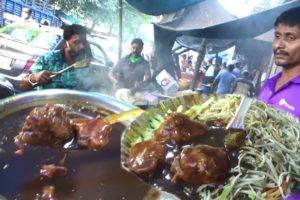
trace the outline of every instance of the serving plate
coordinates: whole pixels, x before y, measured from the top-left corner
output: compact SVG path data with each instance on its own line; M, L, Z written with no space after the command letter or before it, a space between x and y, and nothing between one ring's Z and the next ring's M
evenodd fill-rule
M273 108L258 100L254 99L245 117L245 127L246 137L244 145L237 151L237 166L231 167L228 178L221 184L212 184L200 185L191 187L187 185L172 182L169 173L164 177L154 175L155 178L143 177L137 175L140 179L157 188L175 194L184 199L274 199L282 199L298 188L300 181L299 173L300 151L300 124L298 119L287 113ZM165 118L168 113L173 112L182 112L189 113L189 116L211 127L216 125L213 121L223 121L219 126L224 128L234 116L240 101L243 96L231 95L189 95L164 101L142 114L126 128L122 135L121 142L121 164L124 169L130 172L127 162L132 148L136 144L154 138L155 130L152 125L154 120ZM196 105L199 113L193 113L192 108Z

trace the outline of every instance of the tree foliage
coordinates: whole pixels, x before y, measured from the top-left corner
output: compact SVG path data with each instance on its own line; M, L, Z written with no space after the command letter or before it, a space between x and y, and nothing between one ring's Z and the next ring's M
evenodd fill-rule
M73 16L83 21L87 21L92 22L93 25L100 25L104 26L108 28L112 31L117 32L118 28L119 20L119 8L117 0L56 0L56 4L61 10L71 14ZM149 23L153 20L152 16L142 14L129 5L126 1L123 1L123 28L124 26L123 33L124 37L131 35L137 31L139 26L143 23Z

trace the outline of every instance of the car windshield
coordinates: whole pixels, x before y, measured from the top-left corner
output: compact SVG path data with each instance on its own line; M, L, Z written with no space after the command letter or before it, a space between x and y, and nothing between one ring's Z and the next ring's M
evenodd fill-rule
M61 36L48 30L44 30L40 28L36 27L17 25L11 25L3 28L0 31L2 34L2 36L6 37L12 40L14 40L33 46L45 49L49 49L53 48L53 47L61 37Z
M101 63L104 64L106 63L106 57L102 49L101 49L95 45L94 44L90 44L91 49L94 60L95 59Z
M99 44L104 48L107 55L114 63L116 63L118 59L118 39L113 37L92 35L89 37L95 42ZM122 44L122 57L130 53L130 47L125 45L126 44Z
M60 39L61 37L61 36L46 32L42 32L42 33L37 36L37 37L32 40L31 44L35 45L33 46L38 46L47 49L52 49Z

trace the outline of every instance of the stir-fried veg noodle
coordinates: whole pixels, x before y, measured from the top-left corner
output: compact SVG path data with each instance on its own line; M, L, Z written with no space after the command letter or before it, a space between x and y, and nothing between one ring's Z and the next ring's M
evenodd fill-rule
M239 163L231 172L236 175L231 176L227 185L223 188L218 188L211 191L211 185L203 185L197 189L201 199L239 199L238 195L245 194L250 199L281 199L285 197L298 187L300 182L300 168L299 164L300 158L300 128L295 119L289 118L286 114L256 100L248 111L245 121L247 135L245 145L241 148L239 158Z
M201 185L198 189L199 198L204 200L217 199L221 200L247 198L252 200L265 199L275 200L285 198L286 196L300 187L300 126L298 120L283 112L275 109L259 101L254 100L246 115L245 119L246 135L245 143L241 148L239 152L238 163L236 167L231 169L231 175L225 185L219 186L213 184ZM175 111L183 112L190 116L190 118L205 122L216 120L221 121L222 125L226 125L234 115L240 101L240 97L234 96L227 96L218 100L212 97L202 104L193 106L186 110L180 107ZM158 116L152 123L151 128L147 128L147 131L139 137L131 138L131 146L139 142L153 137L154 132L163 121L164 116Z
M189 108L185 109L182 105L178 106L176 110L168 110L164 117L158 113L150 122L150 127L147 127L146 130L141 131L141 129L137 130L135 134L125 138L129 141L131 147L140 142L150 139L154 137L155 130L157 130L164 121L164 119L168 113L175 112L182 112L189 116L192 119L198 120L204 123L216 121L224 125L228 124L232 117L235 115L236 109L239 105L241 98L238 96L224 96L224 98L219 99L213 96L206 101L202 104L198 105L194 105Z

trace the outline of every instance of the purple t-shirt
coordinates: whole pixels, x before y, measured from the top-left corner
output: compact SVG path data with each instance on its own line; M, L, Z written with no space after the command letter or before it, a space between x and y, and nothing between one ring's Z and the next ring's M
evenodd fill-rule
M300 191L298 191L290 195L286 198L284 199L287 200L299 200L300 198Z
M268 104L272 105L272 106L290 113L300 118L300 75L291 80L280 88L275 92L275 87L276 83L281 76L283 74L280 72L266 81L264 85L261 90L260 94L258 98L262 101Z

